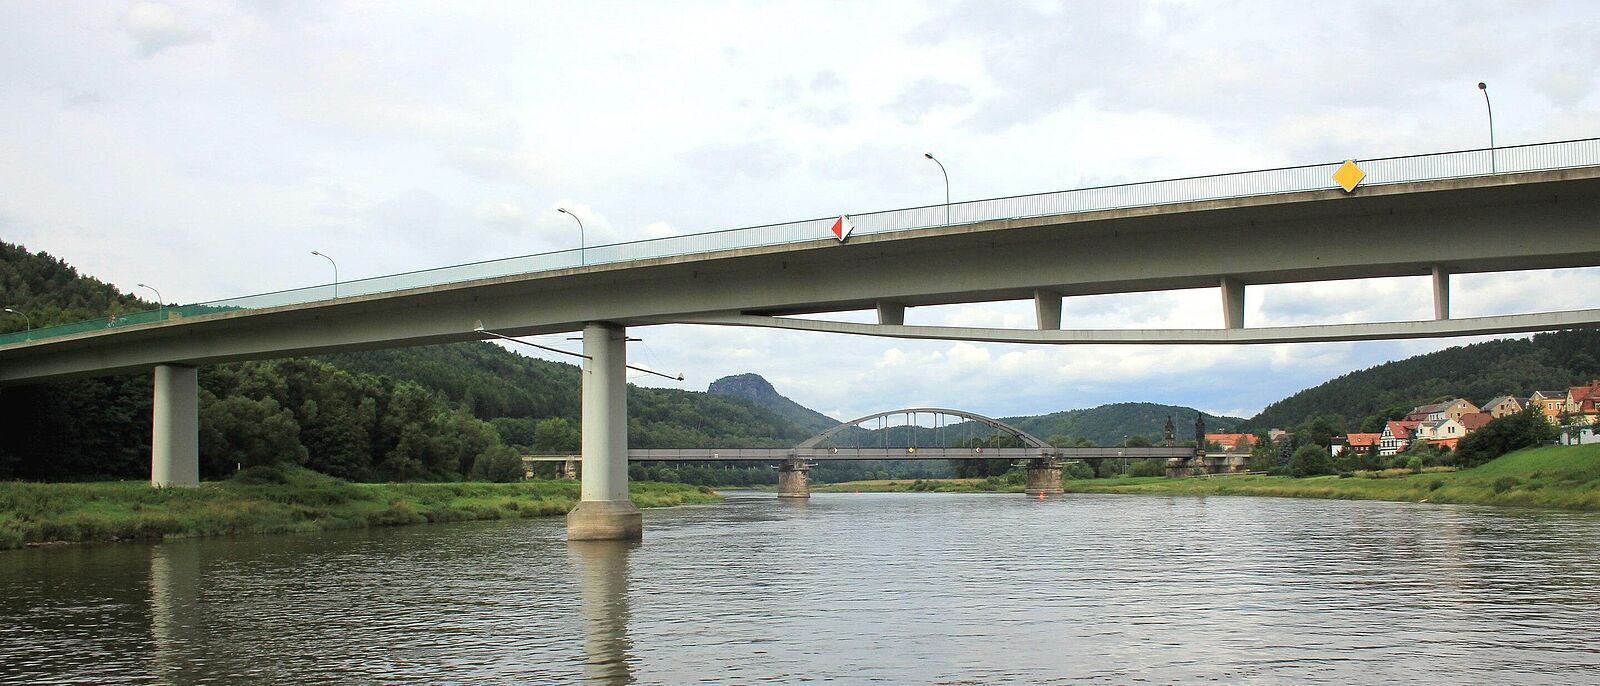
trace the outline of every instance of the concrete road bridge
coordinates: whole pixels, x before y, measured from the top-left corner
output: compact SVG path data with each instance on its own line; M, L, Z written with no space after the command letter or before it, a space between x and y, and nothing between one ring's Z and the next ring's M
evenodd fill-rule
M1600 325L1600 308L1452 318L1450 288L1452 274L1600 266L1600 244L1593 239L1600 210L1600 138L1332 163L1071 190L850 215L856 234L841 242L830 231L838 216L482 262L181 306L0 336L0 386L153 369L152 484L159 486L197 484L198 364L583 331L582 501L568 519L570 538L637 538L643 529L626 487L626 328L674 323L756 326L892 337L1051 344L1106 343L1246 344L1507 334ZM1244 292L1254 285L1415 275L1433 279L1433 318L1415 321L1247 327ZM1222 305L1218 327L1198 329L1080 329L1062 320L1063 297L1197 288L1216 289ZM921 306L1007 300L1032 301L1036 325L1023 329L908 325L907 312ZM830 321L816 316L855 310L876 311L876 323Z
M1203 448L1173 446L1169 427L1168 446L1142 447L1057 447L1021 429L992 418L961 410L942 408L906 408L867 415L837 425L789 448L628 449L628 462L666 461L697 462L775 462L779 473L778 496L785 498L809 498L809 470L818 461L906 460L1001 460L1025 466L1025 495L1062 494L1062 463L1070 461L1096 461L1108 459L1165 459L1176 467L1204 466L1206 455ZM917 445L917 422L924 414L935 418L936 425L923 431L936 440L943 438L945 424L936 423L941 418L952 418L990 429L1019 443L1020 447L990 447ZM837 445L847 431L875 420L885 420L877 435L885 440L879 446ZM555 454L523 455L524 463L561 462L563 475L572 475L581 455ZM888 445L888 429L909 426L907 445ZM907 423L892 428L886 421L892 417L905 417ZM1197 445L1204 445L1204 432L1201 428Z

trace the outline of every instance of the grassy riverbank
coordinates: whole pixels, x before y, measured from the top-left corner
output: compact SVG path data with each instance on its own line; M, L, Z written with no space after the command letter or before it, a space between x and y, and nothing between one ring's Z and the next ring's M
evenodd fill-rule
M106 541L175 537L298 532L435 522L519 518L565 514L579 499L579 484L574 481L538 481L504 484L472 482L375 484L350 483L302 469L248 473L230 481L206 483L197 488L152 489L144 482L74 483L0 483L0 550L38 543ZM642 482L630 484L631 499L641 508L715 502L721 497L709 489L679 484Z
M1583 446L1554 446L1523 450L1497 459L1474 469L1452 472L1392 475L1380 478L1326 476L1300 479L1276 476L1243 475L1202 478L1131 478L1072 480L1063 483L1067 492L1166 495L1238 495L1337 499L1356 499L1493 505L1600 511L1600 444ZM920 481L869 481L834 484L813 489L820 492L900 492L923 491L950 492L1021 492L1021 486L998 487L980 478Z

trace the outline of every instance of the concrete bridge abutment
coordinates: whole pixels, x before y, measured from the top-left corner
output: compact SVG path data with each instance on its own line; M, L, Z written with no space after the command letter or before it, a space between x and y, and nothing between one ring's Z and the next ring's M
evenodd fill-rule
M804 459L791 459L786 461L778 467L778 498L808 499L810 495L809 486L809 472L811 467Z
M1061 461L1053 459L1037 459L1030 462L1025 469L1025 494L1031 497L1038 497L1042 495L1059 495L1064 493L1062 482L1063 471Z
M590 322L584 326L581 399L582 471L579 503L567 516L568 539L573 541L590 540L638 540L642 538L642 515L629 497L627 472L626 331L624 327L608 323Z

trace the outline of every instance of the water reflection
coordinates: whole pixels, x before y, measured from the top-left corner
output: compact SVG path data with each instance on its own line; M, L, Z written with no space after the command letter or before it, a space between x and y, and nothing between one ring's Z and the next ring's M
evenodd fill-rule
M630 610L628 591L628 557L640 544L636 542L604 541L572 541L568 543L569 555L574 564L581 597L581 614L584 648L584 675L586 683L609 685L631 684L635 680L629 665L632 645L628 633Z
M200 580L200 551L196 546L180 543L151 546L149 550L149 609L151 641L149 655L150 674L164 684L174 684L182 673L186 657L191 654L192 641L184 633L188 619L196 610Z

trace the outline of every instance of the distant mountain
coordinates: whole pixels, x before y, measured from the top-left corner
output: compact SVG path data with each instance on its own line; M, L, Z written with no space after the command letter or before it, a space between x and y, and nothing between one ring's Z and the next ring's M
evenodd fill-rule
M1085 438L1103 447L1121 444L1126 436L1142 435L1157 443L1162 438L1167 420L1171 418L1175 427L1175 437L1177 441L1193 440L1196 410L1192 408L1151 403L1134 402L1109 404L1087 409L1064 411L1044 415L1004 418L1002 420L1048 441L1053 435ZM1242 418L1213 415L1202 413L1205 419L1206 431L1212 433L1228 433L1246 421Z
M778 415L814 433L833 427L839 422L821 413L801 405L782 395L761 375L747 373L719 378L710 384L707 392L712 395L739 398L749 401Z
M1373 418L1426 403L1461 397L1480 404L1500 394L1526 397L1536 390L1559 390L1600 376L1600 330L1571 330L1533 335L1530 339L1502 339L1447 349L1352 372L1269 405L1247 424L1252 429L1291 428L1317 418L1326 418L1336 428L1356 430Z

